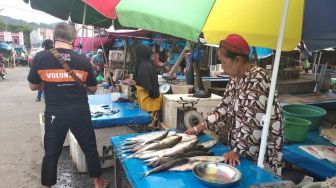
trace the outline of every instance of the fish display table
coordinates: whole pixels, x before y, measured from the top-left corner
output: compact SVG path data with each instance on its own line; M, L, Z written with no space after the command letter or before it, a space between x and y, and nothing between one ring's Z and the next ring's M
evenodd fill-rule
M99 95L90 95L88 96L88 100L90 107L95 106L107 105L111 105L112 109L118 111L117 113L109 115L103 115L99 117L91 117L94 128L101 128L114 127L124 125L147 124L151 122L151 120L150 115L146 112L139 108L139 106L132 102L118 102L112 101L112 95L114 94L103 94Z
M115 171L115 187L121 187L121 175L120 170L124 170L129 181L133 187L138 188L142 188L144 187L149 188L160 187L161 185L165 187L184 188L201 188L206 187L194 176L192 171L178 172L166 171L150 175L144 178L141 178L146 171L150 170L142 160L136 159L129 159L125 161L121 161L130 154L116 154L114 151ZM248 187L251 185L258 184L266 182L275 182L281 180L260 168L249 160L242 158L241 161L241 165L236 166L242 174L242 178L239 184L233 187ZM119 148L123 141L124 141L128 138L138 135L139 134L131 134L127 135L116 136L111 138L111 142L114 149ZM217 144L209 150L219 156L226 152L230 149L221 144L217 143ZM204 142L212 139L207 135L200 135L198 138L199 142Z
M294 165L302 169L317 178L323 180L336 176L336 164L333 163L327 160L322 160L318 159L299 148L299 146L304 145L332 145L329 141L320 136L318 132L309 132L307 136L306 140L304 143L292 144L285 144L283 152L283 160L287 163Z

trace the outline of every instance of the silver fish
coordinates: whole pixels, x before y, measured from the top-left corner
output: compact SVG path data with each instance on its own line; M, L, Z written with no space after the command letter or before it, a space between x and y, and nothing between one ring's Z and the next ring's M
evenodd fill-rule
M211 152L197 151L192 151L194 150L187 152L178 154L171 157L164 157L160 159L158 156L156 159L148 163L147 166L151 167L155 167L159 165L163 164L167 162L178 158L182 158L183 157L188 158L196 156L211 156L215 154Z
M188 161L190 162L181 165L170 168L169 171L188 171L192 170L195 166L203 162L199 161Z
M195 156L187 158L190 160L188 161L194 161L209 162L215 162L219 163L224 161L224 157L222 156Z
M200 143L198 144L204 146L205 149L208 149L214 146L217 142L216 140L212 140L202 143Z
M140 149L136 151L136 153L140 153L149 150L159 150L173 147L174 146L180 142L182 138L181 136L170 136L172 137L168 137L160 141L156 142L146 145Z
M157 157L161 158L167 156L171 156L176 155L176 154L185 152L192 149L197 143L197 140L190 140L192 141L180 143L171 148L169 148L146 154L140 156L139 158L142 159L146 159L150 158Z
M220 156L196 156L194 157L190 157L188 158L189 162L188 163L177 166L174 167L169 169L169 171L187 171L191 170L197 165L204 162L218 162L216 163L222 162L224 161L224 157Z
M121 145L121 148L127 149L131 149L137 146L138 145L144 145L151 142L159 140L161 140L166 137L167 137L167 136L169 132L170 131L166 131L162 132L158 133L160 134L155 134L151 136L144 140L138 141L135 143L133 143L135 141L130 141L134 144L132 144L132 146L125 148L126 147L122 147L126 145ZM127 143L123 143L127 145L130 142L125 142Z
M157 135L162 133L164 131L155 131L157 132L153 132L139 135L134 137L128 138L124 141L126 142L131 141L137 141L135 142L143 141ZM176 132L174 131L169 131L169 132L167 136L167 137L176 135Z
M141 179L151 174L159 172L166 170L167 170L176 166L178 166L184 164L188 162L188 159L184 158L180 158L173 160L161 165L157 167L152 169L152 170L146 172L142 178L141 176Z

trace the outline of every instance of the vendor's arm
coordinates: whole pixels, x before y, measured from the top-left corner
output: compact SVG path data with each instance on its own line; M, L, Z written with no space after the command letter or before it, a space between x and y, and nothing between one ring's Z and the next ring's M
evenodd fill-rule
M231 115L227 112L231 111L229 110L231 103L231 91L233 88L233 81L230 80L225 90L222 101L221 102L210 115L208 115L203 124L204 124L204 128L205 128L212 131L217 133L222 130L223 127L225 127L228 121L231 121Z
M210 130L214 132L219 132L225 125L226 121L230 119L230 115L228 114L227 114L231 99L231 97L228 91L232 89L232 86L230 85L230 81L228 86L227 86L223 96L223 100L221 102L210 115L207 116L204 121L195 127L187 130L185 133L188 134L198 134L202 132L202 131L206 129Z

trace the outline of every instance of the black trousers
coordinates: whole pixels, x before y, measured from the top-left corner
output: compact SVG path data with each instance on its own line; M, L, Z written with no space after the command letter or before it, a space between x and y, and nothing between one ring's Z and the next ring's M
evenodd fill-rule
M91 115L89 109L84 109L68 112L45 112L45 129L44 144L45 154L43 159L41 175L41 181L42 185L47 186L51 186L56 184L57 178L57 165L60 154L61 154L65 138L69 128L75 137L79 144L85 156L88 167L90 177L100 177L101 173L101 167L97 150L96 141L95 135L91 120Z

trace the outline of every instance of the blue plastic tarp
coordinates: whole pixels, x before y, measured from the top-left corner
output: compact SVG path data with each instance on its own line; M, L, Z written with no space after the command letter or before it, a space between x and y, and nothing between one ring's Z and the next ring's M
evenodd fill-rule
M305 5L304 14L302 35L302 39L306 46L309 51L315 51L313 50L323 49L336 46L336 26L335 22L336 14L335 8L336 8L336 0L325 0L321 1L313 0L305 0Z
M183 172L172 172L168 171L152 174L142 179L143 173L151 169L146 166L141 160L137 159L130 159L125 161L121 161L129 154L119 154L118 157L121 162L123 168L129 181L132 185L132 187L139 188L156 188L162 186L166 187L181 188L179 187L188 188L205 188L205 186L195 177L191 171ZM232 188L239 187L249 187L250 185L263 183L266 182L275 182L280 180L269 173L260 168L256 165L250 161L246 159L241 159L241 165L236 166L242 174L242 180L236 186L232 186ZM114 148L118 148L124 140L131 137L136 136L136 134L131 134L129 135L124 135L113 137L111 138L111 142ZM217 144L209 150L219 156L226 152L230 149L221 144ZM199 138L199 142L203 142L207 141L211 139L208 135L200 135Z
M294 144L287 144L284 146L283 159L286 162L294 165L308 172L318 178L323 180L336 176L336 164L333 163L327 160L320 160L309 154L303 150L299 148L299 146L304 145L332 145L330 142L322 137L320 137L318 132L309 132L305 142L304 143Z
M258 59L261 59L271 56L273 53L272 49L266 48L264 48L256 47L256 51ZM250 47L250 55L248 56L252 57L253 55L253 51L254 51L253 47Z
M144 125L150 123L151 121L150 115L146 112L139 108L139 106L134 103L130 102L116 102L112 101L112 99L111 94L104 94L100 95L89 95L89 105L111 105L113 110L118 110L120 111L112 115L105 115L98 117L93 117L91 118L94 128L103 128L120 126L125 125L135 125L142 124Z

